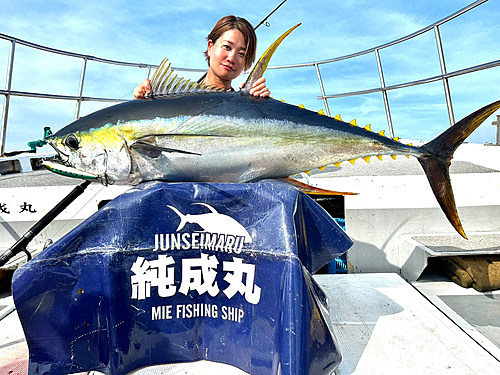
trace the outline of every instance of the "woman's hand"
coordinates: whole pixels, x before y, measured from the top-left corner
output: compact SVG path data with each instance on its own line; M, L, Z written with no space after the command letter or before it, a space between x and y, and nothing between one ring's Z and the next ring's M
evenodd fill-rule
M266 78L262 77L255 81L249 94L258 97L270 97L270 91L266 84ZM148 79L146 79L134 89L134 99L144 99L147 93L151 93L151 81ZM240 84L240 89L244 87L244 83Z
M262 77L255 81L249 93L254 96L259 97L269 97L270 95L270 91L266 84L266 78ZM244 83L240 84L240 89L244 87Z
M144 99L147 93L151 93L151 81L148 79L146 79L134 89L134 98L137 99Z

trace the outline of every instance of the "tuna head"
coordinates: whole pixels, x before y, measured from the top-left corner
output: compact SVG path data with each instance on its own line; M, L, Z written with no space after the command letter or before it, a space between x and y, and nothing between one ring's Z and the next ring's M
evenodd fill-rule
M131 162L126 140L117 126L108 125L97 129L86 131L64 132L65 127L45 140L54 148L57 153L55 157L45 160L42 164L48 169L59 174L71 177L99 181L105 185L114 183L125 184L133 182L134 178L131 172Z

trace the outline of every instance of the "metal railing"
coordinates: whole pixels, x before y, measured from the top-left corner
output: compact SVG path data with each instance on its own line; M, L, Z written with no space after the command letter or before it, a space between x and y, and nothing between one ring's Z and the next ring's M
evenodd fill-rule
M491 62L451 72L447 72L445 60L439 28L442 25L458 17L484 3L489 0L478 0L450 15L432 24L406 36L378 46L352 54L325 60L300 64L287 65L276 67L271 67L268 69L281 69L314 66L316 70L321 92L321 96L317 97L318 100L323 100L326 112L330 117L330 112L328 103L328 99L332 99L380 92L382 93L389 130L391 137L394 137L394 131L391 116L387 92L389 91L443 80L446 102L450 124L451 126L455 123L453 108L449 85L449 79L458 76L475 72L482 70L500 66L500 60L491 61ZM434 30L436 45L438 52L441 71L440 75L430 77L416 81L407 82L386 87L380 54L381 50L409 40L426 33ZM359 91L348 92L330 95L326 95L321 76L320 65L328 64L354 58L369 54L375 54L380 81L380 87Z
M83 95L83 90L87 67L87 62L89 61L125 67L134 67L144 69L148 69L147 76L149 77L151 70L157 68L159 65L140 63L136 63L113 60L56 49L33 43L4 34L0 33L0 39L6 40L11 43L7 67L7 73L6 86L5 90L0 90L0 95L5 95L2 120L0 131L0 157L4 155L10 102L12 96L50 99L71 100L76 101L75 119L79 118L82 101L113 102L123 101L120 99L114 98L92 97ZM38 92L18 91L12 90L12 82L16 45L21 45L35 49L55 54L77 58L82 60L82 66L77 96L48 94ZM205 72L207 69L196 69L176 67L171 68L178 71L195 72Z
M388 91L439 81L443 83L449 120L452 126L455 122L453 108L449 85L450 78L500 66L500 59L491 62L451 72L447 71L440 34L439 27L444 24L488 1L489 0L478 0L443 19L411 34L382 45L352 54L320 61L298 64L271 67L267 69L288 69L302 67L315 67L321 94L317 99L323 101L327 115L330 115L328 100L338 98L381 92L383 97L388 126L391 137L395 137L391 116L388 95ZM50 48L0 33L0 39L10 41L11 45L7 69L6 90L0 90L0 94L5 96L0 134L0 156L4 156L8 120L10 99L12 96L71 100L76 101L75 119L79 117L81 108L81 102L86 101L114 102L121 100L116 98L91 97L83 95L83 90L87 67L87 62L91 61L128 67L135 67L148 70L149 77L151 69L157 68L157 65L140 63L134 63L112 60ZM68 95L58 95L12 90L12 80L16 45L21 45L51 53L82 59L82 67L79 85L78 95L74 96ZM439 58L441 74L423 79L389 86L385 84L384 74L380 54L381 50L409 40L433 30L434 32ZM369 54L374 54L376 59L380 82L380 86L371 89L327 95L323 83L320 66ZM189 72L205 72L207 69L195 69L175 67L174 70Z

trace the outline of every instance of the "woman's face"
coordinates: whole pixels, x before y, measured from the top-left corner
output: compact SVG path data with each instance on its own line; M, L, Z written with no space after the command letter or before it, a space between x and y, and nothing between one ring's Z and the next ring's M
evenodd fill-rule
M208 41L208 55L210 59L209 69L214 76L226 83L229 81L229 87L231 81L238 76L243 70L245 66L246 44L243 34L238 29L233 29L225 32L217 39L215 43L211 40Z

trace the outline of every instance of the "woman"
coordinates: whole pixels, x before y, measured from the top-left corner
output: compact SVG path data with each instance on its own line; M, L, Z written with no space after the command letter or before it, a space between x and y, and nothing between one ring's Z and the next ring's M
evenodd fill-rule
M209 68L207 75L199 81L209 85L223 89L232 90L231 82L244 71L250 69L255 59L257 39L253 28L249 22L243 18L237 17L230 15L219 20L207 37L207 50L204 52ZM263 76L255 82L249 94L256 96L265 97L270 96L270 92L266 85L266 80ZM134 89L134 99L143 99L146 93L151 92L150 80L147 79ZM245 84L240 84L241 89Z

